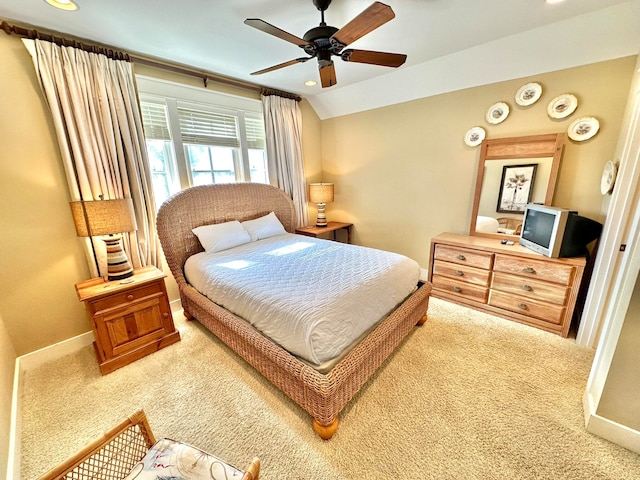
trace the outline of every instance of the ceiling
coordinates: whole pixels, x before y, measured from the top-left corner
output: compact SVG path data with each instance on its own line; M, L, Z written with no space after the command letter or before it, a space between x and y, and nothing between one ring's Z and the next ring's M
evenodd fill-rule
M61 32L115 47L126 52L158 58L301 95L309 100L321 119L328 118L454 90L635 54L640 51L640 0L568 0L551 6L543 0L385 0L395 11L394 19L353 43L348 47L408 54L407 62L398 69L354 63L346 63L335 56L337 85L322 90L315 60L298 64L258 76L250 76L251 72L306 55L296 46L243 24L245 18L259 18L299 37L320 23L320 13L310 0L185 0L181 1L149 0L75 0L79 8L74 13L56 9L41 0L0 0L0 18ZM326 23L339 28L369 6L373 0L334 0L325 13ZM308 87L303 84L307 80L317 80L319 85Z

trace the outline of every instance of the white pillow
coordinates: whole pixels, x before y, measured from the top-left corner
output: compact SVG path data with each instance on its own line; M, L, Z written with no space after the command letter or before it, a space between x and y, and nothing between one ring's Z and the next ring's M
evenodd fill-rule
M242 225L248 233L252 241L255 241L286 233L285 229L273 211L269 214L259 218L242 222Z
M251 238L238 220L219 224L205 225L192 229L192 231L198 238L205 251L209 253L221 251L250 242Z

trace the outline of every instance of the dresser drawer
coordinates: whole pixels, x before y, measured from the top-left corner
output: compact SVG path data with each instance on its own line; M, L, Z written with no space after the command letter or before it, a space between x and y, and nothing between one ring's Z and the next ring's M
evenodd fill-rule
M485 287L489 285L490 271L464 265L456 264L439 260L434 261L433 271L434 275L439 275L456 279L468 283Z
M536 260L497 254L495 255L494 271L508 273L564 285L569 285L573 282L574 270L574 266L554 262L549 260Z
M492 253L486 252L437 244L435 247L434 260L440 260L484 269L488 270L492 268L494 254Z
M432 280L433 288L457 296L462 297L486 304L488 295L489 289L473 285L454 279L438 275L433 275Z
M495 272L492 279L491 286L492 290L498 290L505 293L509 293L541 301L564 306L566 303L570 289L568 286L564 286L538 280L531 278L526 278L521 276Z
M503 293L492 289L489 298L489 305L519 313L529 316L537 318L556 325L560 325L564 319L565 307L536 301L517 295Z

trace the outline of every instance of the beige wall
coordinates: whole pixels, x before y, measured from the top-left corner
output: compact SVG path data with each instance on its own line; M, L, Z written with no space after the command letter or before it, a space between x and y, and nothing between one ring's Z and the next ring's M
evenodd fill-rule
M15 366L16 352L5 328L3 320L0 315L0 478L7 470L11 419L12 397Z
M74 228L68 204L69 199L66 181L47 107L40 92L31 58L18 37L2 35L0 39L0 91L2 95L0 106L0 201L0 222L3 234L0 239L0 313L17 354L21 355L87 331L88 325L82 306L77 299L73 285L89 275L84 254Z
M327 206L327 218L354 222L355 242L398 252L411 257L426 268L428 264L428 247L431 237L443 231L466 233L469 227L479 148L467 147L463 141L466 131L475 125L484 126L489 138L564 132L572 121L582 116L595 116L600 120L601 130L593 139L580 143L567 140L560 171L554 204L579 210L582 214L601 220L600 178L603 166L613 156L635 61L634 56L622 59L454 92L379 109L322 121L322 148L324 181L335 182L335 202ZM563 93L573 93L580 100L577 111L565 120L551 120L545 109L552 98ZM543 95L535 105L525 108L515 106L514 97L519 87L530 80L543 85ZM501 125L490 125L483 119L487 108L497 101L506 101L511 107L510 115Z
M640 373L638 366L640 362L640 282L636 281L635 286L609 371L598 406L597 414L640 432Z

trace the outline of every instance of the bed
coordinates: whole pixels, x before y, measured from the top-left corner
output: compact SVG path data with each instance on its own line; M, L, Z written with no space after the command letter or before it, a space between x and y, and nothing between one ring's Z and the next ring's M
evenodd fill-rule
M185 265L189 258L203 251L202 245L192 230L198 227L237 220L241 222L262 217L274 212L287 233L295 233L295 213L291 199L282 191L272 186L252 183L239 183L199 186L184 190L170 198L159 209L157 221L158 234L169 267L178 285L182 305L186 316L197 320L312 416L314 430L324 439L330 439L338 427L338 414L416 325L420 325L425 322L431 286L428 282L418 282L414 291L403 302L362 337L326 371L315 368L308 362L277 344L246 321L211 300L188 282L185 273Z

